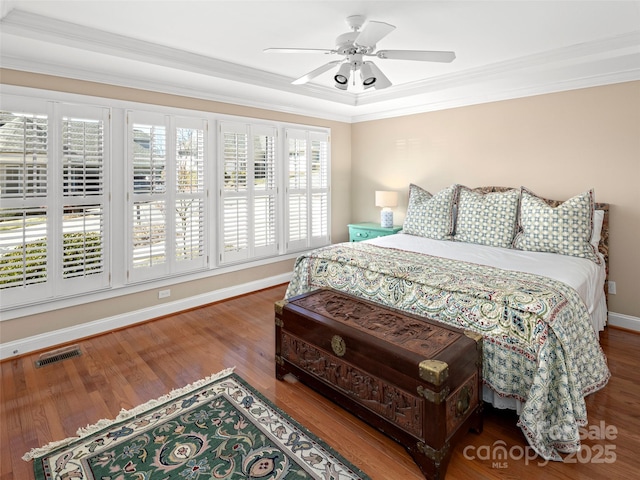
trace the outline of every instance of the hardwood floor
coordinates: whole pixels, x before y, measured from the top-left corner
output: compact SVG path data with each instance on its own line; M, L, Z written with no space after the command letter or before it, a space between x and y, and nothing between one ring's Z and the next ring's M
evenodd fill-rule
M20 459L29 449L74 435L77 429L105 418L114 418L121 409L128 409L230 366L236 366L236 372L267 397L376 480L422 479L420 471L402 447L299 383L277 381L274 376L274 326L273 303L283 297L285 286L280 286L77 342L83 351L81 356L36 369L33 364L40 354L33 354L2 362L0 428L0 479L33 479L32 464ZM637 478L640 469L640 335L608 328L601 335L601 343L608 357L612 378L607 387L587 398L591 438L584 439L582 451L564 462L550 462L542 467L542 459L523 456L528 449L514 412L486 408L483 434L468 433L454 449L446 478L455 480L484 479L627 479ZM498 461L490 458L500 440L510 454L506 460Z

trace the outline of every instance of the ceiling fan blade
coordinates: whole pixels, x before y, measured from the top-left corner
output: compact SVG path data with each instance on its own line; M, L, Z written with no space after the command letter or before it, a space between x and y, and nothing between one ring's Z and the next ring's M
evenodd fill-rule
M329 70L335 66L343 62L343 60L336 60L331 62L330 62L319 67L299 78L293 81L292 84L297 85L305 84L314 78Z
M355 44L362 46L368 46L372 47L377 44L377 42L393 31L396 27L387 23L375 21L369 21L364 28L359 34L354 41Z
M385 76L375 63L371 62L366 62L371 69L376 79L375 83L373 85L376 90L383 89L388 87L392 85L391 81Z
M451 51L429 51L407 50L381 50L375 53L375 56L382 59L389 59L410 60L449 63L453 61L456 57L455 52Z
M262 51L265 53L318 53L329 54L336 53L335 50L322 49L300 48L267 48Z

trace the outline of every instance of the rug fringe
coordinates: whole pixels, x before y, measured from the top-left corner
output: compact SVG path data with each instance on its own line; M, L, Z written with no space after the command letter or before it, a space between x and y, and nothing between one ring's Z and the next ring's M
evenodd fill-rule
M164 403L200 387L224 377L228 376L233 373L235 367L230 367L217 373L196 381L188 385L173 390L169 393L128 410L122 409L116 418L112 420L106 419L100 419L94 424L79 428L75 436L63 440L51 442L45 446L34 448L23 455L22 460L29 461L44 455L56 449L69 444L108 427L113 424L133 417L150 409L160 404Z

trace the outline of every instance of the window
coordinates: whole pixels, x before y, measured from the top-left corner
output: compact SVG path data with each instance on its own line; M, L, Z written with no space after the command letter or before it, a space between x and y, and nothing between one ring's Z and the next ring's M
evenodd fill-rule
M289 129L286 133L286 138L288 150L288 172L286 196L287 208L287 251L294 251L326 244L330 242L329 229L330 222L329 215L330 210L329 179L329 138L327 134L316 132Z
M253 266L329 242L330 210L329 181L330 143L327 129L153 106L140 110L137 104L93 98L93 105L83 104L84 97L39 92L38 96L2 95L0 119L0 304L3 311L61 300L60 305L81 304L83 295L103 299L120 290L137 291L141 283L165 282L178 274L186 281L249 265Z
M222 219L221 234L220 260L222 264L269 256L277 254L278 248L276 231L277 221L276 155L277 151L276 144L277 137L275 128L266 126L224 123L220 126L221 138L221 156L220 218Z
M129 169L129 253L128 280L133 281L146 280L160 276L206 268L205 227L206 195L205 182L205 141L206 121L197 119L173 117L142 112L128 112L129 136L128 147Z
M3 294L3 303L12 304L92 291L109 285L109 269L107 242L108 196L105 189L108 179L105 164L107 157L109 114L108 109L40 101L9 102L3 102L4 110L0 112L0 194L2 201L0 212L0 243L2 254L0 261L0 290ZM18 107L30 107L27 111Z
M8 111L0 111L0 188L2 203L0 210L0 234L1 244L4 251L0 265L0 287L4 290L12 289L12 296L24 298L27 288L45 291L48 278L48 260L49 254L46 240L49 223L48 216L47 187L49 136L49 122L46 105L42 105L40 112L21 113Z
M108 122L109 114L107 109L95 109L92 113L85 107L62 105L60 153L55 157L61 159L62 195L62 217L60 228L62 232L62 278L67 284L64 292L71 293L70 288L73 283L73 293L86 291L91 284L95 289L108 285L108 244L107 231L108 191L105 187L107 178L105 161L106 145L106 126Z
M204 266L206 257L205 244L205 211L206 201L205 178L205 130L201 127L189 127L184 121L176 128L175 179L176 200L175 205L175 234L176 268L180 270Z

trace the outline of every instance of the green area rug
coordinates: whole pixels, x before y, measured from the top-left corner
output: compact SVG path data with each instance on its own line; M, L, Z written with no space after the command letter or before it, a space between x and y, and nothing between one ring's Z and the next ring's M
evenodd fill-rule
M130 410L121 412L116 420L101 420L95 425L80 429L77 436L30 451L22 458L33 461L36 479L132 480L207 479L305 479L340 480L369 478L307 430L276 407L229 369Z

